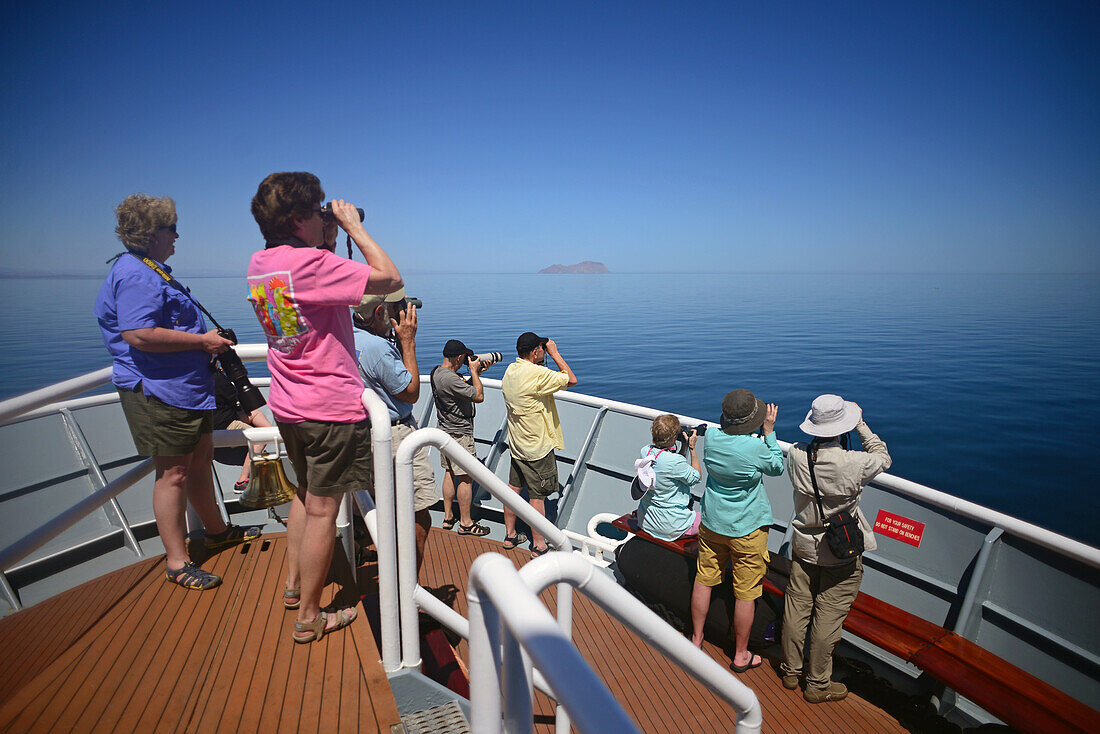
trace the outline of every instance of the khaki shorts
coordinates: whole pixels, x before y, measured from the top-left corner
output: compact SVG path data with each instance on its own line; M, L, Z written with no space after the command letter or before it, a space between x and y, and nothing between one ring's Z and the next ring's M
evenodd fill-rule
M430 463L427 448L420 448L413 457L414 491L414 511L425 510L441 498L437 488L433 469ZM400 423L392 426L392 447L394 458L402 440L415 431L417 426ZM373 481L370 482L370 491L373 497L374 492Z
M140 388L136 391L117 388L122 409L125 416L138 454L144 456L183 456L191 453L198 447L203 435L213 433L213 410L179 408L165 403L156 397L145 395Z
M452 438L471 455L477 458L477 456L474 439L472 435L447 433ZM459 466L450 460L446 455L441 452L440 457L440 462L443 472L450 471L458 478L465 477L469 475Z
M558 478L555 452L551 451L546 456L534 461L526 461L512 456L509 477L509 484L514 487L527 487L530 499L543 499L558 491Z
M334 496L366 487L369 479L372 456L369 422L365 419L356 423L338 423L307 421L296 423L276 422L300 487L316 496Z
M732 560L732 570L734 597L738 600L754 600L762 595L762 584L769 558L767 546L769 533L767 528L760 528L743 537L732 537L718 534L700 525L696 581L705 586L715 586L722 582L723 568Z

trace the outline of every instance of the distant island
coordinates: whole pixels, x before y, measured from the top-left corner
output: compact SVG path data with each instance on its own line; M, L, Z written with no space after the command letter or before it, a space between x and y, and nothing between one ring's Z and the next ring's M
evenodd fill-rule
M584 261L573 265L565 266L558 264L554 264L537 272L541 274L557 274L566 273L570 274L579 273L585 274L594 273L611 273L603 263L592 261Z

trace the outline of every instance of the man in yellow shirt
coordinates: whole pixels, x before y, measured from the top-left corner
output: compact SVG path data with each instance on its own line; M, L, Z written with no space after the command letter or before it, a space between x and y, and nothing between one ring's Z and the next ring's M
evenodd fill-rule
M507 368L502 380L502 391L507 409L508 438L511 454L509 485L513 491L520 493L523 487L528 488L530 506L545 516L544 499L558 490L558 481L555 451L565 448L553 393L578 384L575 375L559 353L554 341L526 331L517 340L517 360ZM504 514L506 530L504 549L516 548L528 539L515 529L516 515L505 507ZM540 556L548 550L545 539L532 528L531 548L533 555ZM547 354L553 359L560 371L549 370L542 364Z

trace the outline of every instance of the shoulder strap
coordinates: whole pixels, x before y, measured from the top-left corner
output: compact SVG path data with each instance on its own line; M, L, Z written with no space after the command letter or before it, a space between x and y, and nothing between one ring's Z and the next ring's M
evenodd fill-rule
M814 469L814 465L817 451L816 440L808 445L806 450L809 470L812 485L820 518L823 525L826 519L823 509Z
M211 314L191 295L190 291L186 288L176 279L165 271L153 260L147 256L143 257L133 252L127 252L150 268L171 286L182 293L207 316L218 330L222 330L222 328Z
M443 365L438 365L431 370L429 382L432 393L433 399L436 404L437 408L442 407L439 400L435 383L435 374ZM450 413L461 418L467 418L458 407L453 399L451 404L442 406L446 408Z

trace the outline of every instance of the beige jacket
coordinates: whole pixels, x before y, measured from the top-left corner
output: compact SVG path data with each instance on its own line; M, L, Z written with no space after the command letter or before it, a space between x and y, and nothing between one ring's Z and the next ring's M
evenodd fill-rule
M890 467L892 462L885 443L862 421L856 426L864 451L843 450L837 442L819 445L815 470L823 508L828 517L844 509L856 516L863 533L865 551L876 550L877 543L870 524L858 506L863 486L873 478ZM790 448L787 458L787 472L794 488L795 519L792 546L794 556L806 562L824 566L835 566L850 562L837 559L831 552L825 539L823 526L818 511L808 466L807 443L797 443Z

